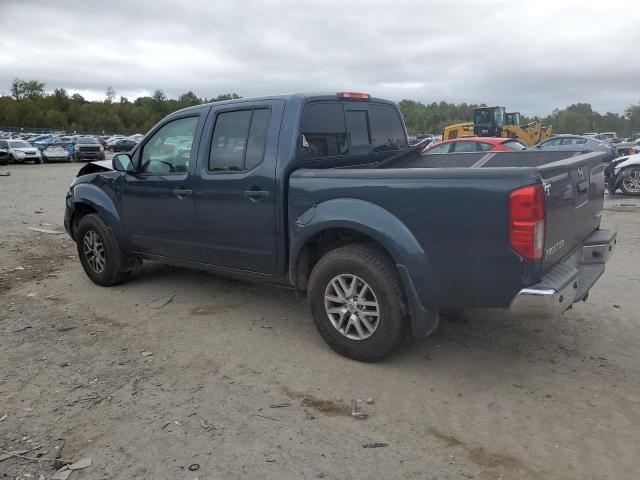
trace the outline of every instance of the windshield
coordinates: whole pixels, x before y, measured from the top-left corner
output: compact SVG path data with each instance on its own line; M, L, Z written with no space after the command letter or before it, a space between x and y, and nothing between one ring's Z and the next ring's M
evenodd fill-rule
M96 139L92 137L80 137L82 138L78 138L77 143L80 144L96 144L98 143L97 139Z
M30 148L33 146L32 145L25 141L10 141L9 144L10 147L15 148Z

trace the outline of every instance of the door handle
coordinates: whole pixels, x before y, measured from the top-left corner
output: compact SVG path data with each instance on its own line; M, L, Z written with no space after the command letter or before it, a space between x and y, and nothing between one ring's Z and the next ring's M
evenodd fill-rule
M260 198L265 198L269 196L269 191L263 190L259 190L257 186L255 189L250 189L244 192L245 197L249 199L250 201L254 202L258 202Z
M180 199L185 198L183 197L191 196L193 192L189 189L178 188L173 190L173 194L177 196Z

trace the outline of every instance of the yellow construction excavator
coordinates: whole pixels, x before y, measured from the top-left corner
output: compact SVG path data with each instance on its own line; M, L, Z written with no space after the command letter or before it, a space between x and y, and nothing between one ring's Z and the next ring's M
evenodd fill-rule
M505 107L482 107L474 109L474 121L457 123L444 128L443 141L462 137L475 136L511 138L518 138L527 145L532 146L551 137L552 126L543 126L541 121L537 119L530 123L520 126L520 112L511 112L507 113Z

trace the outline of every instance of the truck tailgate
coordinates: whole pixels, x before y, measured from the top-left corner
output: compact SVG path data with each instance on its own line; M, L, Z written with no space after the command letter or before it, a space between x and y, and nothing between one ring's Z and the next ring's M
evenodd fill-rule
M585 240L599 227L604 200L604 155L600 153L590 153L543 165L538 167L543 180L545 195L545 232L544 251L542 263L542 272L546 271Z

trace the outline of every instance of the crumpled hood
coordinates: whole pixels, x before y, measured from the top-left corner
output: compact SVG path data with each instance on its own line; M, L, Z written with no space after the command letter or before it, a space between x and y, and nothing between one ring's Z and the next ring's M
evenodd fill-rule
M77 177L93 173L103 172L114 171L111 160L103 160L91 162L82 167L78 172Z

